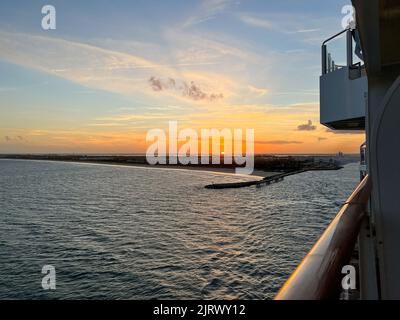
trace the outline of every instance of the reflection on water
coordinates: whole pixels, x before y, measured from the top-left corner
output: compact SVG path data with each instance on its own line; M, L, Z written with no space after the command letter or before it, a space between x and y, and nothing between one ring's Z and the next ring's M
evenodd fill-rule
M0 298L44 298L171 299L229 299L233 298L254 299L272 298L282 284L320 235L359 180L358 165L350 164L340 171L310 172L288 177L283 182L266 187L228 190L205 190L204 186L212 182L239 181L247 178L209 172L168 170L116 166L30 161L0 160ZM46 263L55 266L57 274L57 289L51 292L41 289L41 269Z

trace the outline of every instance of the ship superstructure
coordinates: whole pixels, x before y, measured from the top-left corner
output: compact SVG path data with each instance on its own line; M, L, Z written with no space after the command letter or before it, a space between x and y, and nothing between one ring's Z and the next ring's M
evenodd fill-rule
M352 0L356 15L356 26L342 31L322 43L322 74L320 78L320 119L322 124L333 130L365 130L366 142L360 148L360 169L361 183L349 198L321 237L278 293L276 299L322 299L339 298L344 289L343 280L352 266L350 260L356 246L358 266L355 270L357 274L357 287L360 299L400 299L400 171L399 164L400 153L400 75L400 2L396 0ZM337 50L331 49L331 42L339 40L344 41L344 58L338 57Z

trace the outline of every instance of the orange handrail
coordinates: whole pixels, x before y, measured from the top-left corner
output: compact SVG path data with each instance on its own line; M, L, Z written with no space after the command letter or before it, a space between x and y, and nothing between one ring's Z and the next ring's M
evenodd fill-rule
M348 263L352 254L359 232L362 220L365 214L367 205L371 191L371 182L368 174L361 182L340 210L334 219L320 238L277 294L274 300L320 300L337 298L340 291L340 286L341 280L344 276L341 272L343 266Z

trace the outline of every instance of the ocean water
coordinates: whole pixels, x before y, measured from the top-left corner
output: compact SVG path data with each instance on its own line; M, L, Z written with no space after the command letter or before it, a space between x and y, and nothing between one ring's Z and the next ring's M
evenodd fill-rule
M359 181L358 164L350 164L340 171L308 172L286 178L283 182L260 188L255 187L227 190L208 190L203 187L208 183L247 180L253 178L208 172L39 161L0 160L0 299L271 299L319 237ZM42 290L43 265L53 265L56 270L56 290Z

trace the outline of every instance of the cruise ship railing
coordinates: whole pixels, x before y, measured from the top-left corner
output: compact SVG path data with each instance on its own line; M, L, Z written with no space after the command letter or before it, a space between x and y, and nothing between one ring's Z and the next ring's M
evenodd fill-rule
M340 68L340 66L336 64L334 58L333 58L331 53L329 52L327 47L328 43L335 39L339 38L342 34L352 32L349 30L344 30L340 32L329 38L323 42L322 47L322 74L324 74L329 73L334 71L338 68Z
M340 296L341 282L345 275L342 272L342 268L349 263L359 232L361 223L366 211L366 207L371 193L371 182L368 174L361 182L340 210L334 219L314 246L283 286L275 298L275 300L317 300L336 299Z
M354 43L357 50L357 44L354 39L356 38L357 32L355 29L345 29L324 41L321 48L322 58L322 74L326 74L337 70L347 66L353 68L361 70L362 68L362 62L359 58L354 51ZM338 46L338 42L334 46L336 40L339 40L344 37L345 41L342 43L342 47ZM344 56L337 56L343 51ZM333 46L331 49L328 49L328 45L332 45ZM338 59L341 63L336 63Z

